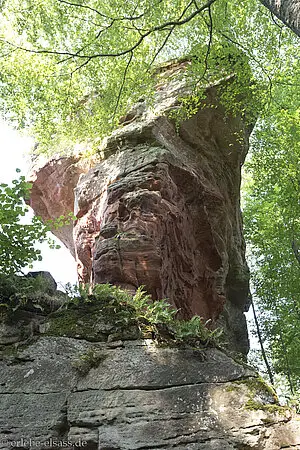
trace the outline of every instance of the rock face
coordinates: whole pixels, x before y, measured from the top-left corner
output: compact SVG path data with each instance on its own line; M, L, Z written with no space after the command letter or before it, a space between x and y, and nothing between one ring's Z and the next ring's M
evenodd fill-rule
M226 331L228 340L235 350L244 353L248 352L248 340L244 312L249 306L249 277L246 262L240 208L240 170L248 149L249 129L240 117L233 117L219 104L216 87L208 88L205 103L194 116L181 122L177 131L174 121L166 116L166 112L175 111L179 108L178 97L188 93L186 86L176 79L159 86L154 109L139 108L139 114L130 114L130 120L123 120L123 126L106 139L99 150L99 162L88 170L87 165L73 157L60 158L49 162L34 174L31 205L36 213L46 219L73 211L77 217L73 230L70 226L54 232L67 246L77 259L79 280L84 283L111 283L133 291L143 284L154 299L166 298L178 308L181 317L189 318L196 314L213 323L221 323Z
M135 315L133 308L112 295L90 296L87 301L77 299L75 303L66 302L66 298L57 298L59 293L52 290L51 295L40 292L38 301L36 291L26 293L26 302L22 295L17 311L12 308L0 313L0 449L46 450L83 448L89 450L187 449L204 450L259 450L300 449L299 417L290 409L278 405L276 395L249 366L235 361L221 350L190 337L178 340L158 334L150 339L146 337L153 323ZM1 292L2 299L7 294Z
M0 310L0 449L43 449L132 450L144 449L213 450L261 450L300 449L299 418L288 408L279 406L274 392L261 381L250 367L232 360L228 352L212 346L213 340L177 338L164 323L157 323L133 314L135 308L120 297L109 294L85 296L73 302L57 293L54 283L43 295L35 292L25 299L16 292L8 297L5 311ZM249 277L246 263L239 201L240 169L248 149L249 130L241 117L232 117L219 103L216 85L207 89L205 102L194 115L178 124L165 113L179 110L178 97L189 94L186 83L177 76L160 84L152 111L142 100L119 122L123 125L104 141L93 164L83 158L73 156L56 158L41 166L32 175L31 207L44 219L53 219L74 211L76 222L54 231L77 259L79 280L83 283L112 283L133 292L143 284L154 300L165 297L178 308L181 318L189 318L198 313L213 326L221 325L231 350L247 353L248 339L244 312L249 302Z
M276 405L272 394L257 378L252 370L236 363L220 351L213 348L198 352L191 348L160 348L151 340L107 342L92 342L73 338L48 336L15 353L4 351L0 359L1 380L0 389L0 449L20 448L24 450L34 448L38 450L60 448L74 449L79 447L89 450L181 449L214 450L259 450L300 449L299 422L288 409Z

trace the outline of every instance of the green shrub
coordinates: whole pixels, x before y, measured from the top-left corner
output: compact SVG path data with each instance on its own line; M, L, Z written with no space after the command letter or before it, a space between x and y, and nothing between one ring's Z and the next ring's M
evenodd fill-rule
M47 236L47 232L54 228L56 229L69 223L74 219L73 212L65 216L61 216L54 220L50 220L44 223L39 217L35 216L32 218L30 223L21 223L29 209L24 202L29 199L30 195L31 184L25 181L25 177L21 176L17 179L13 180L11 186L4 183L0 184L0 273L5 274L15 274L22 273L22 269L27 266L31 267L33 262L42 260L41 251L36 248L36 243L40 243L47 242L51 248L60 248L53 240ZM21 171L16 169L18 173Z
M164 329L164 335L173 336L174 341L182 342L193 341L198 343L207 345L209 344L214 345L218 344L222 333L221 329L210 330L207 326L209 321L205 322L198 316L194 316L191 320L180 320L175 318L178 311L168 303L166 299L157 301L153 301L150 295L145 291L143 286L139 287L134 295L116 286L108 284L98 284L92 287L90 286L67 286L67 291L70 298L66 306L69 307L75 306L102 305L103 316L108 320L113 320L116 325L128 325L134 322L158 335ZM163 328L158 325L164 324Z
M55 247L54 242L46 236L49 230L49 226L44 225L38 217L33 217L30 224L24 224L20 221L25 215L28 209L23 200L28 199L31 185L25 181L25 176L19 178L12 181L12 186L5 184L0 184L0 273L8 274L19 273L23 267L30 264L34 261L42 259L40 250L35 248L35 243L47 241L51 247Z

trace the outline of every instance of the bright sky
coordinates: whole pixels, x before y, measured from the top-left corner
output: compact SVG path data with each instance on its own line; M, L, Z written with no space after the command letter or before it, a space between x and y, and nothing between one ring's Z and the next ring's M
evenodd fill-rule
M1 156L0 175L0 183L6 183L10 184L13 179L17 177L16 168L21 169L21 175L27 175L29 167L28 158L26 156L33 144L33 140L28 137L23 136L18 132L4 122L0 122L0 152ZM43 261L34 263L33 271L43 270L49 271L55 279L58 284L76 283L77 279L75 262L69 251L58 241L56 242L61 244L61 249L57 250L52 250L48 248L47 244L38 245L42 252Z

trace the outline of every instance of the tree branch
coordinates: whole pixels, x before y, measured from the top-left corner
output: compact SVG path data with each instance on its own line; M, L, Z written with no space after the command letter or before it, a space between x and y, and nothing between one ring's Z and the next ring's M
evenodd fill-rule
M274 379L271 367L268 360L266 352L264 347L263 340L257 315L256 310L253 299L251 296L251 305L252 307L254 320L257 332L257 334L260 346L261 347L262 357L264 361L267 371L271 384L274 385Z
M296 243L295 239L293 239L292 242L292 247L294 255L296 259L300 266L300 252L299 248Z
M67 5L87 9L99 15L103 18L116 21L120 21L127 20L129 21L136 20L140 19L145 16L145 14L151 9L149 8L148 8L142 13L138 15L134 16L128 16L114 17L108 16L104 14L98 10L89 6L76 3L67 1L68 0L57 0L61 3L63 3ZM134 9L134 13L139 5L137 4ZM158 4L161 3L162 0L158 0Z
M114 111L113 116L113 121L117 112L122 94L125 84L128 71L133 58L133 53L131 53L128 61L124 71L122 80L118 95Z
M208 59L211 49L212 42L213 38L213 21L211 11L211 4L208 8L209 19L209 23L207 23L205 19L204 19L207 26L209 30L209 40L206 52L204 63L204 70L202 74L197 80L195 84L196 87L202 80L203 80L208 69Z
M72 58L78 58L86 60L91 60L96 58L113 57L117 57L124 56L133 52L141 45L145 38L154 33L168 29L168 27L181 26L189 22L198 15L218 0L208 0L205 4L200 7L184 19L171 20L160 25L154 27L149 30L141 35L139 39L131 47L121 51L117 52L107 52L91 54L82 54L78 51L76 52L62 51L41 49L39 50L30 49L25 47L19 46L3 39L0 39L7 44L17 49L28 52L36 54L46 54L56 56L64 56ZM91 9L91 8L86 6L77 4L72 4L75 5L82 6ZM67 0L58 0L58 1L66 3L66 1ZM72 2L67 2L69 5Z
M174 24L169 31L167 35L163 41L163 42L156 52L149 65L149 66L153 66L152 65L159 54L162 51L171 35L174 30L176 26ZM181 15L179 18L180 21L184 16L185 14L192 4L194 4L194 0L191 0L189 4L186 6Z
M106 15L102 13L98 10L87 5L85 5L68 1L66 0L58 0L59 3L61 3L71 6L77 7L89 10L99 15L100 15L100 17L107 19L112 20L113 18Z

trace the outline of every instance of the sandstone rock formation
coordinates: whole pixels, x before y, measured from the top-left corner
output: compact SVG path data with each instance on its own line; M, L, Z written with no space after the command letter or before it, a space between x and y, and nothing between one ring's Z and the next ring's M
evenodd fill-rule
M133 291L143 284L154 299L166 298L178 308L181 317L188 318L196 314L224 325L231 346L239 352L248 353L248 340L244 312L249 304L249 278L245 255L240 208L240 192L241 167L248 149L249 129L241 117L233 117L219 104L216 86L207 88L205 103L195 115L181 122L177 133L175 122L166 113L180 109L178 97L189 93L184 81L176 77L171 81L159 84L154 108L144 108L106 139L98 150L98 162L89 170L84 161L74 157L62 157L51 161L34 173L31 205L36 213L45 219L72 212L77 216L73 230L71 226L53 231L77 258L79 280L83 282L112 283Z
M33 182L33 188L31 194L30 205L33 206L35 212L46 221L59 218L73 212L74 198L74 187L77 183L80 176L84 171L88 170L86 162L81 160L79 156L70 156L66 158L57 157L46 162L43 160L42 170L34 166L32 172L30 181ZM75 252L73 236L73 223L52 231L61 240L70 251L75 258Z
M243 117L233 116L220 105L217 86L207 87L205 99L196 114L177 123L170 115L181 111L179 97L190 94L188 86L180 74L185 63L166 69L167 75L157 88L155 104L151 109L142 101L120 120L121 127L103 141L93 162L78 156L57 157L36 169L32 175L31 207L44 219L53 219L74 211L75 223L53 231L77 259L79 280L83 283L112 283L133 292L143 284L154 300L165 297L178 308L180 318L189 318L198 313L213 326L221 325L225 332L224 340L230 349L245 354L248 350L248 337L244 313L249 303L249 278L245 255L240 208L240 170L248 149L250 128ZM111 298L81 300L71 304L60 298L53 309L48 293L44 300L52 308L41 311L35 297L18 307L17 314L0 315L0 449L43 449L132 450L138 449L219 450L300 450L299 418L287 407L279 406L275 395L248 365L231 359L229 352L212 345L212 341L175 339L169 334L161 334L166 325L137 320L127 315L133 311L121 301L111 304ZM219 82L225 90L229 80Z

